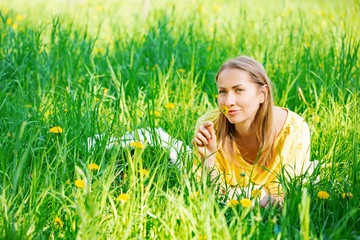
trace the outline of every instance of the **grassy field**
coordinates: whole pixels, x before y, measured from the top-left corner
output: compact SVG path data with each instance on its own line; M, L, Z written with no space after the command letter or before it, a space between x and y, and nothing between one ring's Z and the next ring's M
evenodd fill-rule
M359 37L360 5L358 0L300 1L236 1L229 0L203 1L150 1L148 12L142 1L15 1L0 1L0 238L5 239L360 239L360 214L359 111L360 103L359 92L360 82ZM247 55L261 61L274 85L276 105L288 108L304 117L311 130L311 160L320 162L307 182L302 184L301 177L283 183L286 194L283 210L244 207L240 204L232 206L217 200L218 192L212 190L207 181L198 182L191 173L192 157L183 148L178 157L183 166L179 168L169 162L170 151L156 142L152 145L143 142L134 147L122 147L119 143L110 149L105 149L112 137L119 137L130 131L142 128L153 130L159 127L191 147L196 119L207 111L216 107L216 93L215 74L223 62L238 55ZM105 136L90 149L88 145L88 138L101 133ZM325 190L330 196L318 197Z

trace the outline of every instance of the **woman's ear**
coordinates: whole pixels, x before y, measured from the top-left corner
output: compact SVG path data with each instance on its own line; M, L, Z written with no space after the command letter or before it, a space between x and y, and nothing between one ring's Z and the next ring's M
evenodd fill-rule
M260 95L261 93L260 98L260 100L261 104L265 102L265 99L267 99L268 93L268 91L269 89L267 84L266 84L262 86L260 90Z

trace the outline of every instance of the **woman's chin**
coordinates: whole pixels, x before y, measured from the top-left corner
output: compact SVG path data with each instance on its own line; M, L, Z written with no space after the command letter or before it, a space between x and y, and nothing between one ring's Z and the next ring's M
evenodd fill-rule
M232 117L227 116L228 121L232 124L235 124L239 122L238 120Z

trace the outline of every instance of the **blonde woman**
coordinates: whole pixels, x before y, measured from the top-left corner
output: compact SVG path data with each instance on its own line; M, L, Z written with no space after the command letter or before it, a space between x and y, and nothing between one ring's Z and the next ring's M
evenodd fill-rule
M240 56L223 64L216 75L216 79L218 91L218 104L219 108L205 114L197 122L195 137L192 142L203 167L212 180L219 179L222 185L232 186L232 193L242 187L251 185L266 191L267 195L260 200L261 207L267 207L277 201L283 202L283 193L278 177L283 169L287 171L286 177L290 176L294 177L303 173L307 170L310 164L309 160L310 148L310 135L308 126L303 118L288 109L274 106L271 85L270 81L264 68L258 61L246 56Z

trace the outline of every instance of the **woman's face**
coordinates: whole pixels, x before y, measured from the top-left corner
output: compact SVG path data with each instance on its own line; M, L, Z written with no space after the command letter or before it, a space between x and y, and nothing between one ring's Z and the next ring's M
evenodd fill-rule
M217 83L218 87L218 104L221 109L224 106L228 107L229 112L225 115L229 121L234 124L238 124L246 126L250 126L254 120L256 114L259 108L260 104L264 102L267 92L267 88L256 83L254 83L248 73L242 70L236 69L225 69L219 74Z

